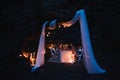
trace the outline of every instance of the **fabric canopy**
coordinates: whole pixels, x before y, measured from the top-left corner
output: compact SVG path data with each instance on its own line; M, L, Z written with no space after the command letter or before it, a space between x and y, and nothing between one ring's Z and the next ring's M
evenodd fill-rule
M82 45L82 47L83 51L82 49L83 54L84 64L89 74L96 73L105 73L106 71L99 66L96 61L94 55L92 48L92 45L91 45L89 33L87 20L86 18L85 11L83 10L79 10L81 11L77 11L75 17L74 15L73 19L67 22L64 22L60 24L63 25L65 27L70 27L74 24L79 20L80 26L80 30L82 31L80 31L82 42L81 41ZM45 34L45 25L49 22L45 22L43 25L43 27L40 39L38 50L36 62L36 65L31 69L34 70L39 67L43 65L44 63L44 57L43 59L44 55L43 57L44 54L42 52L44 51L44 47L45 43L44 44L45 40L45 35L42 34ZM56 24L56 20L54 20L50 23L49 28L49 29L53 29L53 30L57 27L55 26Z

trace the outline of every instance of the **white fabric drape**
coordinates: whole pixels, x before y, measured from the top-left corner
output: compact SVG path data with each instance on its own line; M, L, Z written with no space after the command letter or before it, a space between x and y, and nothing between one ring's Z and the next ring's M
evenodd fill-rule
M92 49L92 45L91 45L89 33L87 21L86 16L84 10L79 10L81 11L77 11L75 16L74 16L72 20L68 21L69 22L61 23L61 24L65 26L63 27L70 27L75 23L76 23L77 20L79 20L80 26L81 31L80 31L82 42L82 48L83 54L84 64L88 72L88 73L92 74L93 73L105 73L106 71L100 68L100 67L97 63L95 59L94 54ZM43 51L44 53L45 39L45 27L48 22L45 22L42 28L43 28L42 31L40 38L39 46L36 60L36 65L32 68L33 70L37 68L38 67L42 66L44 63L44 55ZM50 24L50 29L55 29L56 20L53 20Z
M70 27L78 21L76 20L79 20L80 26L81 32L80 30L81 35L82 43L83 54L84 64L89 74L90 73L105 73L106 71L100 68L100 67L97 63L94 56L91 44L90 39L88 28L88 24L86 18L84 10L79 10L81 11L77 11L75 17L74 15L73 19L67 22L63 23L60 23L65 27Z
M70 27L77 22L77 19L78 21L80 16L79 13L80 15L79 11L77 11L75 17L74 15L73 19L67 22L61 23L61 24L65 26L63 27Z
M105 73L105 70L101 69L99 65L97 63L95 59L94 54L92 49L92 45L91 45L89 33L88 28L88 26L85 14L84 10L80 10L79 13L80 16L79 19L81 31L80 33L81 33L82 44L83 52L84 64L89 74L90 73Z
M39 42L37 55L36 60L35 66L32 68L32 71L34 71L39 67L43 65L44 65L44 61L45 47L45 30L46 24L49 22L45 22L42 27L42 32L41 33Z
M100 67L97 63L94 57L94 56L91 43L90 40L89 32L88 29L88 25L85 14L84 10L79 10L81 11L77 11L77 12L73 19L67 22L63 23L60 23L65 26L63 27L69 27L73 25L73 24L77 22L77 20L79 20L80 26L81 31L80 31L82 43L83 54L84 64L89 74L90 73L105 73L106 71L100 68Z

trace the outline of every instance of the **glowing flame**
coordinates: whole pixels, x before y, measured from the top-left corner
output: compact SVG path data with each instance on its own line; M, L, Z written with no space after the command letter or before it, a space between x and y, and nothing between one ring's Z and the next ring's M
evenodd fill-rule
M30 55L26 52L24 52L22 53L25 58L28 58L29 56Z
M19 57L22 57L22 54L20 54Z
M34 66L35 64L35 58L30 58L31 64L31 66Z
M31 53L30 56L31 67L32 66L36 65L35 64L35 59L36 61L34 54Z

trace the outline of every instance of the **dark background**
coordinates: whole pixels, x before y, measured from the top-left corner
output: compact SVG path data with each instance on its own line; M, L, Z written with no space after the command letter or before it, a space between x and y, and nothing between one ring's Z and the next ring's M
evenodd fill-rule
M1 69L0 74L1 80L3 77L3 80L8 79L22 80L27 80L28 78L26 77L29 77L29 80L36 80L36 77L32 78L30 76L31 75L29 71L29 68L25 68L27 67L20 64L24 64L23 62L20 63L18 55L22 51L22 47L25 40L29 38L35 37L39 37L39 35L41 31L41 26L46 20L49 21L56 19L61 22L62 21L67 21L71 20L77 10L84 9L86 13L87 18L89 27L90 35L95 57L98 63L107 70L107 74L105 74L105 79L103 76L102 79L105 80L109 80L113 79L114 80L118 80L120 67L119 56L119 30L120 20L119 22L120 16L120 10L119 12L120 6L120 2L116 0L87 0L16 0L18 1L10 0L1 0L0 3L0 8L1 6L0 13L0 71ZM88 80L93 79L95 80L99 80L101 76L96 76L98 77L85 79ZM85 80L84 77L87 77L83 75L83 80ZM74 78L70 80L75 80ZM52 77L51 80L53 80ZM40 80L38 77L37 78Z

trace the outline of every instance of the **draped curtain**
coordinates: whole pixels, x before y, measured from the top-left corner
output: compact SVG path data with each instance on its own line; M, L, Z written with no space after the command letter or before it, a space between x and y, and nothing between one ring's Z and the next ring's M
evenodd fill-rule
M79 10L81 11L77 11L75 17L74 15L73 19L67 22L64 22L60 24L63 25L65 27L70 27L77 22L78 19L80 24L80 30L82 31L80 31L82 42L81 41L82 45L82 47L83 51L82 49L83 54L84 64L88 72L88 73L92 74L93 73L105 73L106 71L99 66L96 61L94 55L92 48L91 41L90 42L90 37L89 33L87 20L86 18L85 11L83 10ZM44 51L44 47L45 43L44 44L45 38L45 34L44 36L45 32L45 26L47 23L46 21L43 25L43 27L40 39L38 51L37 55L36 64L33 68L39 67L44 64L44 54L41 52ZM50 23L49 27L50 29L54 29L56 28L55 23L56 25L56 20L54 20Z

